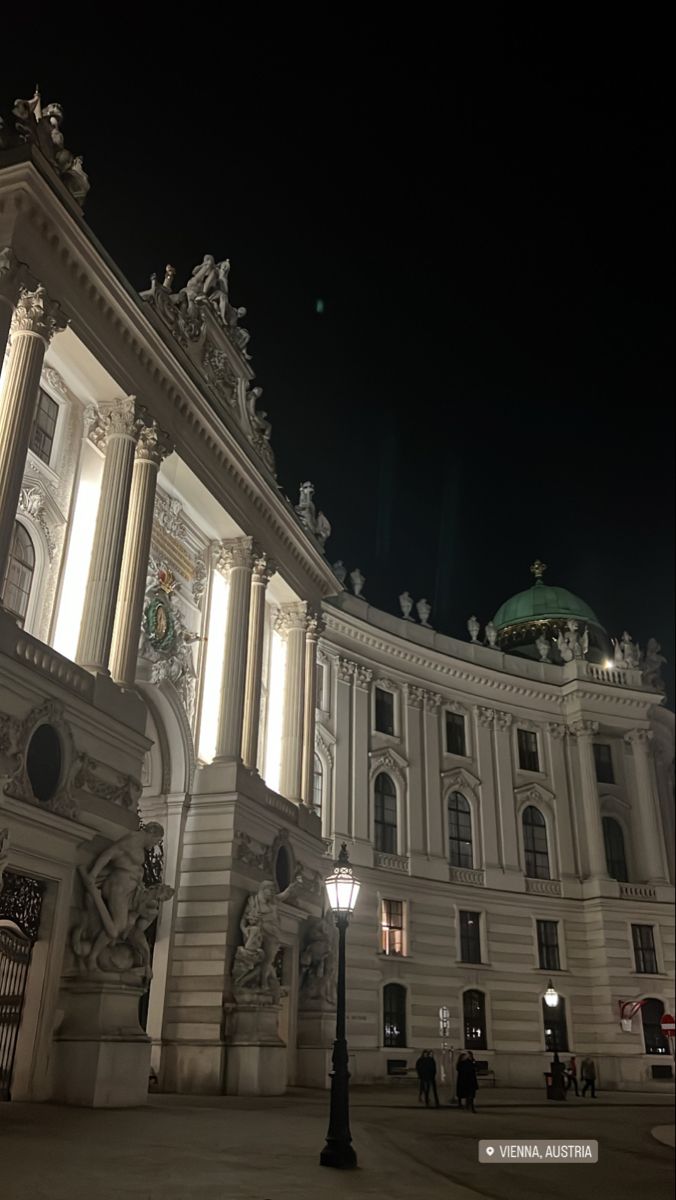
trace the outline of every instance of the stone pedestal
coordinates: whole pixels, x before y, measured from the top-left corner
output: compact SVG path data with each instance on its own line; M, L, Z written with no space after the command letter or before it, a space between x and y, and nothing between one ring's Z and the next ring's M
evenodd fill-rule
M333 1044L336 1034L336 1010L324 1008L320 1010L300 1010L298 1014L297 1055L296 1083L300 1086L329 1089L330 1085L330 1073L332 1069L332 1056Z
M62 986L60 1003L65 1013L54 1041L54 1076L53 1099L62 1103L91 1107L131 1107L145 1104L147 1100L151 1047L150 1039L140 1027L138 1018L139 1002L146 989L143 984L118 981L72 980Z
M226 1093L240 1095L283 1095L287 1087L287 1048L277 1032L281 1005L265 1001L265 993L259 997L253 992L253 999L226 1006L227 1030Z

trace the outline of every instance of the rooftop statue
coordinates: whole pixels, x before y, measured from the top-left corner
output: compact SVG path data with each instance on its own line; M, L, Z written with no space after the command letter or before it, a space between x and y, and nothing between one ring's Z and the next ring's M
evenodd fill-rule
M653 638L649 638L641 664L644 684L662 692L666 692L666 687L661 675L661 669L667 660L661 653L661 645Z
M549 640L544 633L541 633L535 641L535 645L538 651L540 661L544 663L550 662L549 654L550 652L550 644Z
M480 623L474 614L467 620L467 627L470 637L472 643L477 643L480 630Z
M493 621L490 621L486 624L485 629L486 640L490 648L495 648L497 641L497 630Z
M421 625L430 629L429 618L431 614L431 606L426 598L421 598L416 604L416 609Z
M3 125L1 146L7 147L13 144L30 143L38 147L50 163L78 204L83 205L90 188L89 179L84 171L82 158L71 153L65 146L61 125L63 120L63 109L59 103L50 103L43 108L38 88L30 100L16 99L12 111L15 121L15 137Z
M350 572L350 580L352 584L352 588L355 596L361 597L363 592L363 588L366 581L362 573L358 567L355 567L353 571Z
M580 639L578 622L574 620L568 620L564 629L558 631L557 646L563 662L583 659L587 655L589 648L589 636L587 627Z
M411 614L413 604L413 600L408 591L405 591L398 596L402 614L405 620L413 621Z
M314 494L314 486L309 480L300 485L299 500L295 508L301 523L306 530L315 537L323 550L326 542L331 533L331 525L323 512L317 513L313 498Z
M633 642L631 635L625 630L620 640L613 639L614 655L614 659L615 667L619 669L636 669L639 667L641 658L640 648L638 644Z
M341 586L344 586L347 575L347 570L342 560L338 560L333 564L332 569Z

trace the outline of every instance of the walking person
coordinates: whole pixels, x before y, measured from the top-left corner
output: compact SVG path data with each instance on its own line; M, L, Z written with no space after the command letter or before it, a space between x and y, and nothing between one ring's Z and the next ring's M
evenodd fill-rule
M419 1083L418 1102L421 1103L425 1095L424 1061L427 1051L423 1050L416 1062L415 1067Z
M571 1056L566 1071L566 1091L569 1091L571 1087L574 1087L576 1097L579 1097L579 1092L577 1078L577 1068L575 1056Z
M591 1091L591 1098L596 1099L596 1070L594 1061L590 1056L586 1056L581 1062L582 1094L583 1098L589 1088Z
M474 1101L478 1085L473 1055L469 1052L464 1052L459 1055L456 1068L457 1074L457 1083L456 1090L460 1109L464 1098L465 1107L472 1112L476 1111Z
M423 1055L422 1062L423 1077L425 1086L424 1092L426 1105L429 1105L430 1091L432 1092L434 1099L435 1107L439 1108L440 1106L436 1082L436 1076L437 1070L435 1058L431 1051L425 1051Z

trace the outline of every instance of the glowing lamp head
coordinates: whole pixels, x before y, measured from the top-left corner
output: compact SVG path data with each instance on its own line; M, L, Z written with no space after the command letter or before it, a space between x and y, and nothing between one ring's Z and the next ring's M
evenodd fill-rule
M553 1008L557 1007L559 1003L559 995L553 985L551 979L548 981L548 986L545 992L544 997L545 1002L548 1007Z
M343 842L339 856L332 873L325 881L328 903L331 910L335 915L350 916L355 908L360 887L360 882L355 879L349 862L346 843Z
M604 669L609 670L610 670L614 667L614 663L613 660L607 659L604 662Z

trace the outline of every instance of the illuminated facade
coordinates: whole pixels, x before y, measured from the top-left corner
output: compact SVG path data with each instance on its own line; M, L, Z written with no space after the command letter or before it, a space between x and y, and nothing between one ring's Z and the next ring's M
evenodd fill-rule
M229 299L229 263L206 256L180 288L170 267L139 296L101 250L80 213L87 186L80 161L54 157L46 138L59 114L32 101L19 110L21 136L0 146L0 339L6 350L0 386L0 989L13 987L12 1035L0 1060L2 1095L97 1105L138 1104L151 1077L165 1091L258 1093L284 1090L287 1083L326 1084L334 1017L333 941L323 917L322 879L343 839L363 884L348 942L348 1031L355 1079L379 1079L437 1041L439 1007L449 1008L449 1045L472 1047L502 1082L534 1083L549 1060L545 1045L598 1055L602 1085L648 1086L663 1057L655 1023L673 995L673 864L665 845L673 830L673 719L645 669L605 665L604 630L595 620L589 657L561 633L560 660L539 662L534 639L570 614L509 606L486 644L454 641L405 619L378 612L344 589L323 553L330 528L306 482L295 508L277 487L267 416L260 409L241 311ZM631 1030L620 1032L618 1002L647 999ZM545 1025L541 999L552 976L563 1001Z

